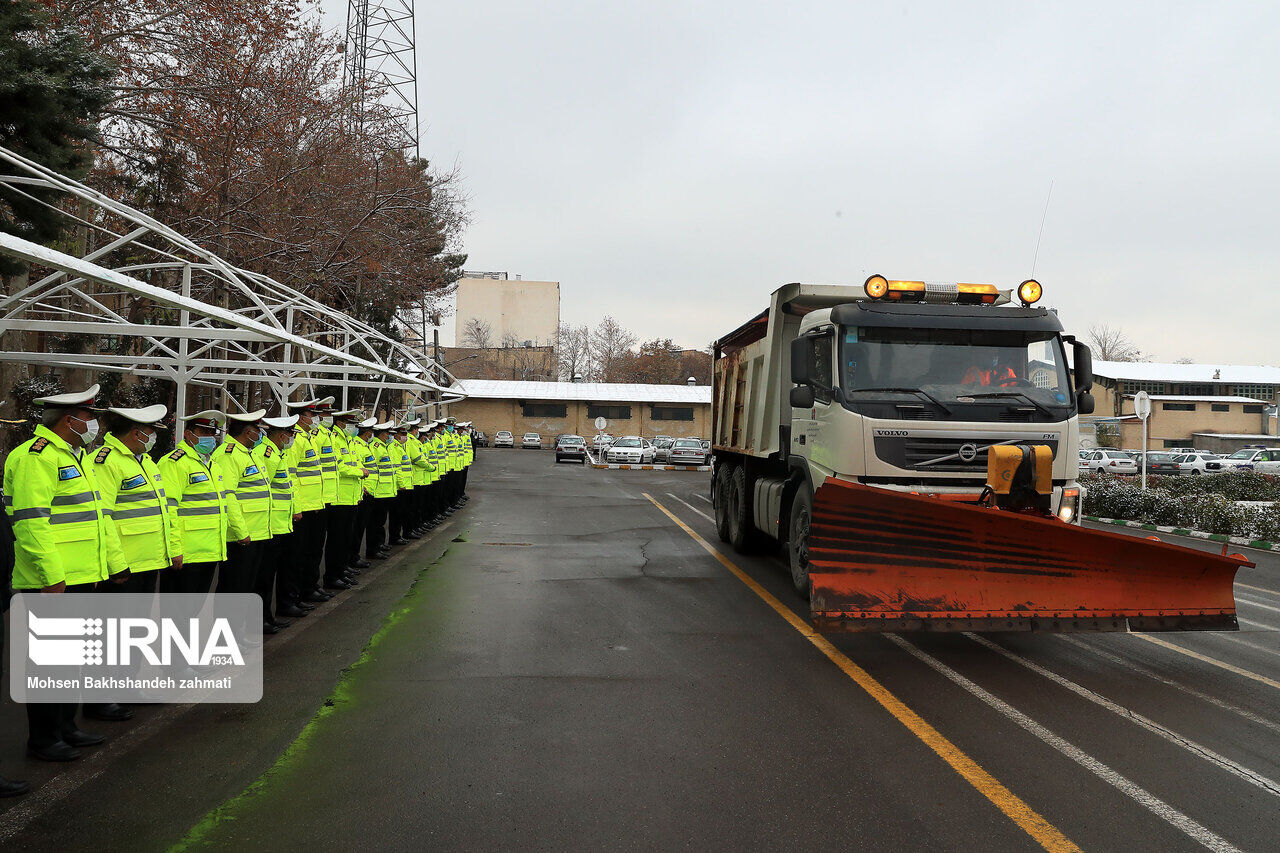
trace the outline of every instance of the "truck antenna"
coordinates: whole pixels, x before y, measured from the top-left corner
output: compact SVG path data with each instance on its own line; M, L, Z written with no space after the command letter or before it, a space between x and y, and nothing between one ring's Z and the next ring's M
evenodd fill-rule
M1031 277L1034 277L1036 265L1038 260L1038 254L1051 198L1054 184L1054 180L1051 180L1042 217L1042 221L1040 227L1037 239L1031 272Z

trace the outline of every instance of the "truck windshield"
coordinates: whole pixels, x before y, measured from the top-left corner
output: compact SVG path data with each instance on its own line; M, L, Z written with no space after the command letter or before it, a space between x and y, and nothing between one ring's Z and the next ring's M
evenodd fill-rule
M840 384L849 402L873 399L892 393L918 392L918 399L952 409L954 403L986 405L997 404L1033 407L1043 413L1072 407L1073 399L1060 340L1055 332L1037 331L862 327L842 329ZM969 420L973 413L955 415Z

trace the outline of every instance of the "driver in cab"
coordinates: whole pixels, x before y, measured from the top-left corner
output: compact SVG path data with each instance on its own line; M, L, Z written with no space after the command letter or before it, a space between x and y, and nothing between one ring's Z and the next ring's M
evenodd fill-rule
M1018 384L1019 378L1013 367L1001 361L999 350L993 348L984 355L975 360L974 364L965 372L962 383L966 385L979 385L985 387L1011 387Z

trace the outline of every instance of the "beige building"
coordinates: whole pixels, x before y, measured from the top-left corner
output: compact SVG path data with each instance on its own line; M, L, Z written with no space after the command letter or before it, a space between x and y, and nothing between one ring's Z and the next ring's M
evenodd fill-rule
M1274 440L1271 410L1280 395L1280 368L1260 366L1176 364L1141 362L1094 362L1094 395L1096 403L1095 416L1082 419L1082 433L1090 420L1097 428L1097 444L1135 449L1141 447L1142 424L1134 414L1134 395L1143 390L1151 396L1151 415L1148 421L1149 448L1154 449L1181 447L1218 450Z
M465 272L456 287L455 344L461 346L501 347L506 346L555 346L560 320L560 282L511 279L506 272ZM473 321L479 321L488 331L488 341L472 340L466 332Z
M471 421L491 438L500 430L511 431L518 441L526 431L541 434L545 446L558 434L575 434L590 438L596 434L595 419L603 416L607 423L605 431L616 437L628 435L710 438L711 386L503 381L469 379L460 381L461 390L468 394L467 399L450 405L450 414L463 421Z

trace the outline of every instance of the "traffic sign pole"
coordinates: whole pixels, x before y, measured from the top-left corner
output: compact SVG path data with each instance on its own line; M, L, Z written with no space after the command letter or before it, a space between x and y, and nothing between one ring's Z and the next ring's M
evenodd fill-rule
M1141 489L1145 491L1147 487L1147 463L1148 441L1148 421L1151 411L1151 402L1149 394L1145 391L1138 391L1134 398L1135 413L1140 419L1142 423L1142 444L1140 464L1141 468Z

